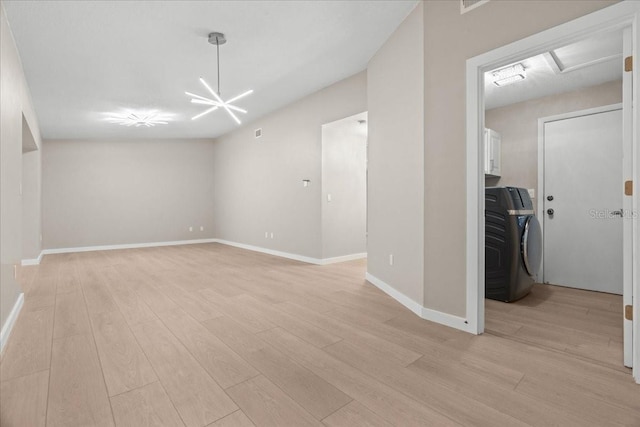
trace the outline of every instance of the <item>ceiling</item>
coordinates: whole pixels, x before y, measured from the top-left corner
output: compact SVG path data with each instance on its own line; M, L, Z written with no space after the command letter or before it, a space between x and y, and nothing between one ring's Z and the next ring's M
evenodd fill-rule
M493 84L490 71L485 76L485 106L487 110L541 97L580 89L620 79L622 78L622 30L617 30L580 41L519 62L524 65L526 72L526 79L506 86L499 87Z
M417 0L321 1L41 1L4 0L4 6L19 51L43 138L52 139L187 138L212 138L238 127L225 111L216 111L195 121L190 118L203 111L203 106L191 104L186 91L210 97L197 79L201 76L213 86L216 81L215 47L207 42L207 34L213 31L225 33L228 42L220 47L221 91L224 100L251 89L255 92L233 104L249 111L238 116L246 123L365 69L369 60L416 5ZM150 127L126 127L105 121L109 114L141 110L158 110L172 119L169 124Z

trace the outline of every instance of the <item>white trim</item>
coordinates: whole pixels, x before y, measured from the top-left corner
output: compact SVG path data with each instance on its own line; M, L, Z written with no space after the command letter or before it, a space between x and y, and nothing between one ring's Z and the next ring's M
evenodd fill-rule
M639 12L633 14L631 55L636 58L632 73L632 87L633 91L631 103L633 107L632 121L633 161L631 176L634 183L635 190L632 197L632 205L635 212L640 212L640 197L638 197L638 185L640 185L640 147L639 143L640 133L638 118L640 114L638 107L640 100L640 67L637 67L640 47L640 32L638 28ZM633 313L632 328L632 353L633 365L632 373L636 383L640 384L640 305L639 301L640 295L640 228L639 219L634 216L632 227L632 258L634 262L632 266L632 309ZM640 5L636 5L636 10L640 10Z
M634 148L633 126L634 120L633 95L633 75L627 72L623 72L623 96L622 100L623 128L623 181L633 180L634 163L633 158ZM623 305L633 305L633 273L634 269L633 262L633 218L623 218ZM633 367L633 320L623 319L623 362L626 367ZM631 56L634 42L631 27L623 29L623 57ZM623 209L629 213L633 208L633 197L623 196Z
M23 260L21 265L34 265L39 264L44 255L83 252L142 248L185 245L191 244L218 243L267 254L318 265L324 265L366 258L367 253L359 253L323 259L314 258L250 245L220 239L210 238L209 239L157 242L128 244L92 246L68 248L44 249L36 260Z
M39 265L44 255L45 254L41 251L37 258L31 259L24 259L20 262L22 266L26 266Z
M215 242L239 248L281 257L303 262L313 264L321 265L322 261L321 259L304 256L275 250L251 245L229 241L221 239L215 239Z
M134 244L127 244L109 245L68 248L46 249L42 251L42 255L53 254L73 253L80 252L100 251L109 250L144 248L153 247L172 246L193 244L212 243L217 242L217 239L197 239L195 240L169 241L163 242L138 243Z
M213 239L217 243L224 244L230 246L281 257L316 265L324 265L348 261L365 258L367 257L367 253L359 253L336 257L322 259L310 257L261 247L240 243L219 239Z
M0 336L0 355L2 355L11 333L14 326L23 306L24 300L24 293L20 293L9 315L1 329Z
M407 296L386 283L380 279L367 272L365 276L366 280L381 290L417 315L421 317L424 307Z
M481 191L484 186L483 161L477 150L481 142L480 129L484 128L484 117L483 74L487 71L546 52L558 46L565 45L615 29L632 28L633 38L632 54L637 59L640 46L640 31L638 31L638 18L640 14L640 2L624 1L493 50L467 60L466 69L466 131L467 177L466 266L467 318L471 327L478 333L482 332L484 325L484 197L481 197ZM640 384L640 306L637 302L640 294L640 231L639 220L635 217L633 225L633 310L634 314L633 327L633 377ZM636 190L640 184L640 155L638 110L633 113L633 178ZM633 99L636 106L640 97L640 84L633 84ZM633 207L636 212L640 209L640 198L635 190L633 197ZM632 72L633 82L640 82L640 67L635 66Z
M427 308L423 306L421 316L423 319L437 323L454 328L465 332L474 333L467 321L467 320L461 317L453 315L432 309Z
M603 113L606 112L621 110L623 106L621 102L614 104L602 106L581 110L559 114L540 118L538 120L546 123L568 119L585 116Z
M416 302L404 294L383 281L367 272L365 278L369 282L390 296L417 315L423 319L461 330L467 332L473 333L469 325L464 318L427 308Z
M343 262L367 258L367 253L365 252L363 253L358 253L347 255L335 257L328 258L324 258L320 260L322 265L326 265L330 264Z
M539 218L541 218L539 222L543 239L543 248L544 246L544 199L545 189L544 143L544 128L546 123L603 113L613 111L622 110L624 104L618 103L604 106L564 113L556 115L538 118L538 145L537 149L538 155L538 187L537 208L536 213ZM543 251L538 278L538 282L544 282L544 251ZM630 211L631 207L626 205L630 202L623 199L624 207L625 211Z
M484 114L483 77L478 65L471 60L467 60L466 80L466 133L467 137L466 154L466 171L467 205L466 224L467 231L466 240L466 303L467 319L472 333L479 334L484 333L484 301L485 297L484 278L485 253L484 248L484 219L485 201L483 196L484 190L484 158L480 154L480 147L484 147Z

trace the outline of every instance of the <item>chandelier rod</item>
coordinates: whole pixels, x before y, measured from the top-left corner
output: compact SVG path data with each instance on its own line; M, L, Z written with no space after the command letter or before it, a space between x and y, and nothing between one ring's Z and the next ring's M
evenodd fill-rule
M217 35L216 37L216 41L217 61L217 92L219 96L221 95L220 88L220 78L219 49L219 40Z
M225 44L227 40L224 34L219 32L213 32L208 35L208 43L216 45L216 55L217 77L217 93L219 97L220 95L220 56L219 49L220 45Z

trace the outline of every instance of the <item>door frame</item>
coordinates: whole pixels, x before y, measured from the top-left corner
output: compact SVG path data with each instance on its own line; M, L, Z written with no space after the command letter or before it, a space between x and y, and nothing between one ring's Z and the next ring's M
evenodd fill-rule
M638 64L638 48L640 44L640 33L638 25L640 14L640 2L621 2L582 17L469 59L466 63L466 201L466 319L469 331L476 334L483 334L485 325L484 256L484 165L480 150L484 128L484 72L507 65L573 42L608 31L630 27L632 32L631 52ZM633 377L640 385L640 304L633 303ZM637 189L640 184L639 110L632 113L632 155L633 169L631 175ZM640 296L640 256L634 256L632 264L632 295ZM640 225L635 214L632 225L632 248L625 248L625 258L629 249L635 254L640 254ZM640 99L640 84L634 84L631 97L636 105ZM631 198L634 213L639 213L640 203L636 190ZM640 66L636 65L631 73L633 81L640 82Z
M538 145L537 149L538 161L538 179L536 211L538 216L543 218L539 221L543 238L543 248L544 246L544 202L545 186L544 175L545 171L544 152L544 128L545 124L557 121L603 113L612 111L623 110L623 103L615 104L603 106L544 117L538 119ZM623 196L623 205L622 207L625 212L630 211L632 207L630 198ZM539 274L539 282L544 282L544 252L543 254ZM625 178L625 167L628 159L623 159L623 163L621 166L621 175ZM631 141L623 141L622 152L625 153L625 145L628 146ZM626 269L632 267L623 262L623 276Z

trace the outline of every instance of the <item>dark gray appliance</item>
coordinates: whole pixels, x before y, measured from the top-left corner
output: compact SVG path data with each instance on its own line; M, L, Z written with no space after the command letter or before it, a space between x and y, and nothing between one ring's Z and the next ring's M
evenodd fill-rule
M485 189L485 294L486 298L507 302L515 301L527 295L535 282L541 264L542 254L542 238L540 225L534 213L532 202L526 189L513 187L490 187Z

